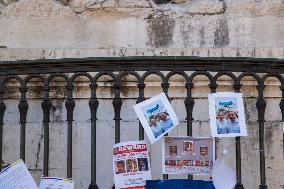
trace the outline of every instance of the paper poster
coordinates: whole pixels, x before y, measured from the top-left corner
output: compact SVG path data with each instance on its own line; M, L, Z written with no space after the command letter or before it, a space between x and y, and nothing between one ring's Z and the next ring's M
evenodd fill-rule
M3 189L38 189L38 188L36 184L26 166L22 160L18 160L18 161L12 164L0 172L0 188Z
M236 176L236 171L226 163L225 154L226 154L226 150L225 150L222 155L218 156L218 159L215 161L212 172L212 177L214 185L216 189L223 189L234 188L235 185L237 181Z
M213 93L208 95L209 103L209 107L210 125L212 137L230 137L243 136L247 136L243 101L242 97L242 93L222 92L220 93Z
M214 142L213 138L208 138L200 137L200 138L184 136L185 137L164 137L163 143L162 154L162 166L163 174L199 174L210 175L212 172L213 164L215 156L215 151Z
M39 187L39 189L74 189L74 182L72 180L68 179L64 179L56 177L42 177Z
M146 180L151 180L151 174L148 151L146 143L143 141L132 141L130 142L126 142L113 145L113 169L114 173L115 189L144 189L146 184Z
M155 142L161 138L172 129L179 124L178 118L177 117L172 107L165 94L163 93L160 94L140 103L133 106L136 113L151 143Z

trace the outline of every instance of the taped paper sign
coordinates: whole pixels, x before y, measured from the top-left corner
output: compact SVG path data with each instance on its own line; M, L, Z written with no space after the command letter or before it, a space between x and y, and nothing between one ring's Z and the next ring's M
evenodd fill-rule
M113 145L113 166L115 186L116 189L144 189L146 184L146 180L151 180L151 173L149 161L149 156L147 146L145 142L141 141L134 141L130 142L126 142Z
M185 137L164 137L162 152L163 156L162 160L162 164L163 174L202 174L211 175L215 154L214 150L215 150L213 138L206 138L200 137L200 138L184 136Z
M39 189L74 189L74 183L73 181L69 179L65 179L54 177L43 177L41 180L39 187Z
M163 93L160 94L140 103L133 106L136 113L149 139L152 144L161 138L172 129L179 124L178 118L177 117L172 107L165 94Z
M223 92L218 93L213 93L208 95L209 105L210 125L212 137L230 137L243 136L247 136L243 101L241 93Z
M38 189L37 185L36 184L26 166L23 161L24 160L18 160L18 161L12 164L3 170L0 174L0 188L3 189Z

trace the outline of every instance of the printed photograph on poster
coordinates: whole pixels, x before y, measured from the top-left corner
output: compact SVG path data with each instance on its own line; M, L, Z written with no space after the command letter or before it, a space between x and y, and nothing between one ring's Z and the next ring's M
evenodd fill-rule
M213 138L197 137L192 137L186 136L184 137L164 137L163 143L162 154L162 166L163 174L185 174L206 175L211 175L214 161L215 157L215 146Z
M193 151L193 141L184 141L183 145L184 144L183 146L184 148L183 154L186 155L192 155Z
M243 101L242 97L242 93L224 92L214 93L208 95L209 105L210 126L211 130L212 137L230 137L243 136L247 136Z
M115 189L133 189L135 186L135 189L145 189L146 180L151 180L151 171L149 161L149 155L146 143L143 141L132 141L128 142L125 142L113 145L113 169L114 173Z
M178 118L177 117L172 107L165 94L163 93L160 94L142 102L133 106L136 113L149 139L152 144L161 138L167 133L179 124Z

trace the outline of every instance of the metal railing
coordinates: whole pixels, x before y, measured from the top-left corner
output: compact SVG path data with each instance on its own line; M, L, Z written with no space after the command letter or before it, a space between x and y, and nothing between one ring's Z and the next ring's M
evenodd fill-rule
M133 75L137 80L137 87L139 91L139 95L137 98L137 103L142 102L144 98L145 81L147 77L153 74L158 76L162 79L161 87L164 93L168 95L168 91L170 84L169 80L173 76L177 74L181 76L185 79L185 86L187 93L184 103L186 109L187 135L192 136L192 129L194 101L192 94L192 90L194 87L193 79L197 76L202 75L208 78L210 82L209 86L211 93L216 92L218 78L225 75L232 79L235 92L240 92L242 79L247 76L253 77L257 83L258 96L256 106L258 114L259 136L260 178L259 189L267 189L266 178L264 139L264 115L266 107L266 102L264 98L265 80L269 77L276 77L281 83L282 98L279 105L282 113L282 120L284 120L284 77L280 74L284 74L284 61L276 59L205 58L185 57L130 57L128 58L97 58L75 59L47 60L22 61L12 62L0 62L0 160L2 160L3 144L3 119L6 108L3 98L5 90L5 85L9 80L14 79L18 81L20 85L19 90L21 95L18 107L20 115L20 124L21 128L20 141L20 158L25 160L25 149L27 114L29 107L26 94L28 89L27 85L31 79L36 78L40 80L43 84L43 100L41 104L43 113L44 141L44 150L43 175L48 176L49 172L49 135L50 115L52 106L52 102L49 95L52 80L58 77L63 78L66 82L66 98L65 105L67 112L67 121L68 125L67 140L67 177L72 179L72 139L73 113L76 103L73 97L74 81L78 77L83 76L87 77L90 82L91 95L89 101L89 105L91 116L91 174L90 189L98 188L96 180L96 159L98 154L96 152L96 128L97 112L99 105L99 101L97 97L98 80L103 76L107 75L113 79L114 97L112 102L114 111L115 133L115 143L120 142L120 130L122 99L120 95L122 78L127 75ZM241 173L241 149L240 138L236 137L236 165L237 183L234 189L243 189ZM139 140L144 139L144 133L141 124L139 124ZM94 72L98 73L93 77L88 72ZM218 72L214 76L209 72ZM232 72L241 72L238 76ZM187 71L194 71L188 75ZM166 75L163 71L169 71ZM68 73L74 73L70 77ZM167 174L163 177L167 180ZM189 179L193 178L189 174ZM142 75L140 71L144 71Z

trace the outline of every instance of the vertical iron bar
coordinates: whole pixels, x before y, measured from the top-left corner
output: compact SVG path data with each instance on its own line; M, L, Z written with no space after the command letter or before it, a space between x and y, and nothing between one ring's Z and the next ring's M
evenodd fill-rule
M26 97L27 87L25 86L19 88L21 94L21 98L19 103L18 106L20 114L20 123L21 127L20 142L20 157L24 162L25 160L25 148L26 130L26 122L28 107L29 107L27 101Z
M47 83L44 84L43 93L43 101L41 104L43 112L43 118L44 136L44 151L43 170L43 174L44 176L48 176L49 162L49 131L50 115L52 104L51 100L49 98L49 92L50 88Z
M89 106L91 114L91 183L88 188L89 189L98 189L98 187L96 183L96 126L97 114L97 110L99 105L99 101L97 99L96 94L97 84L90 84L91 93L91 97L89 101Z
M186 83L185 86L187 90L187 96L184 101L185 107L186 107L186 111L187 117L186 115L187 127L187 136L192 136L192 124L193 118L192 116L194 104L195 103L193 98L192 97L192 92L193 84L191 81L190 83ZM188 179L193 179L193 177L190 173L188 176Z
M241 173L241 150L240 137L236 137L235 139L236 145L236 168L237 182L234 188L235 189L244 189L242 182ZM240 92L241 84L239 83L234 83L233 87L236 93L239 93Z
M73 113L75 106L75 102L73 98L73 90L74 86L71 84L67 84L66 88L67 92L67 98L65 104L67 112L67 120L68 124L67 137L67 178L72 178L72 127L73 117Z
M261 183L259 187L259 189L267 189L266 181L265 164L265 159L264 140L264 118L266 103L264 99L263 92L265 87L263 81L259 81L257 86L258 94L258 98L256 104L257 109L258 113L259 131L259 143L260 161L260 179Z
M282 118L282 125L284 121L284 83L281 83L281 84L280 88L282 93L282 97L280 102L279 105L281 110ZM284 132L282 129L283 135L283 159L284 157Z
M216 81L214 81L210 80L209 88L210 88L211 93L216 93L217 85ZM215 159L217 159L217 153L218 147L217 149L217 144L219 140L218 137L215 137Z
M139 83L137 84L139 91L139 96L136 102L137 104L145 100L144 95L144 90L146 85L143 83ZM142 125L140 121L139 122L139 140L144 140L144 130Z
M168 89L170 84L165 82L163 82L162 84L161 82L161 86L163 90L163 91L166 95L169 101L170 101L169 97L168 96ZM168 179L168 174L163 174L163 179L166 180ZM168 136L168 134L163 135L166 136Z
M3 156L2 158L3 142L3 127L4 123L3 118L4 120L4 115L6 108L6 106L4 102L3 102L4 86L1 85L0 94L0 171L2 170ZM1 83L2 85L2 82Z
M119 143L120 141L120 121L121 119L120 114L122 105L122 101L120 95L120 90L121 86L120 82L115 82L114 86L115 90L115 96L113 100L114 113L115 113L114 117L115 123L115 143Z

